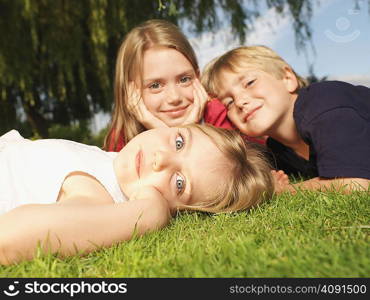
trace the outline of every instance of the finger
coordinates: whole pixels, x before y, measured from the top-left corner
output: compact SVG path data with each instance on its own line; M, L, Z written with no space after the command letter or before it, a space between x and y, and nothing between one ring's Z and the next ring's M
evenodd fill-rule
M135 84L134 82L130 82L128 90L129 94L128 95L128 108L131 113L137 118L140 123L142 119L143 118L141 109L140 108L140 102L142 102L141 99L140 90L137 89Z
M184 121L182 125L196 123L199 121L198 117L199 105L197 95L195 89L192 90L194 102L193 100L193 106L188 116Z
M198 112L200 118L203 117L203 114L208 101L208 95L202 92L200 88L198 88L197 93L199 109Z
M203 98L205 102L207 102L211 100L211 98L208 94L206 90L199 80L198 78L197 80L197 84L199 87L200 93L201 91L202 98Z
M193 99L194 99L193 103L193 107L189 116L191 115L194 116L198 115L198 113L200 105L199 100L199 96L196 90L197 89L193 89Z
M195 79L194 82L193 86L195 91L196 91L197 94L200 101L201 103L203 99L204 98L201 90L201 86L198 79Z
M158 118L151 112L149 111L144 102L144 101L140 95L140 99L137 106L138 114L139 116L140 114L140 123L141 123L148 129L156 128L161 127L168 127L165 123Z
M145 104L144 105L144 100L143 102L142 97L139 101L137 106L139 111L142 112L140 113L144 115L148 113L149 113L149 112Z
M200 96L199 91L196 86L197 85L193 84L193 94L194 104L198 106L200 105Z
M136 108L140 117L140 122L146 121L147 119L152 117L143 100L140 93L140 90L136 89L135 94L136 92L137 101Z
M128 96L130 96L130 97L134 95L135 93L135 84L132 80L130 83L129 81L128 90Z
M200 83L199 79L196 79L194 82L194 86L195 88L198 92L200 96L201 103L205 103L211 100L208 94L202 84Z
M199 96L200 108L199 115L200 113L200 118L203 117L204 111L208 102L209 100L210 102L210 98L208 94L202 85L199 81L198 79L197 82L197 91Z
M135 91L135 87L134 82L131 81L128 86L128 104L131 106L135 106L137 101L136 102L137 96L137 95Z

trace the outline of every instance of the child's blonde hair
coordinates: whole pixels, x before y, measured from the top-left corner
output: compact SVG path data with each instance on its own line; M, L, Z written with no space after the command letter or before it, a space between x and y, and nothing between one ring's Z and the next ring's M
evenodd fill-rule
M231 212L248 209L270 198L274 191L274 182L271 173L271 168L263 152L251 143L246 143L236 131L219 128L209 125L190 124L183 127L194 128L199 130L210 138L225 156L230 163L230 172L226 173L224 179L218 186L210 187L210 198L204 200L204 204L201 203L195 206L184 206L183 209L194 210L214 213L225 212Z
M234 73L246 68L252 68L264 71L264 72L268 73L278 79L282 79L284 75L284 69L289 68L297 78L298 85L298 89L307 86L307 81L296 73L290 65L275 52L271 49L265 46L243 46L231 50L209 62L204 68L201 81L204 86L209 93L215 96L219 93L218 87L220 87L221 81L220 73L223 71L230 71Z
M115 100L112 121L104 143L104 148L108 149L111 143L116 146L119 135L123 134L125 144L138 134L146 130L142 124L129 112L127 106L128 96L128 88L130 81L134 81L138 76L142 79L142 63L144 52L150 48L155 47L165 47L177 50L185 56L189 61L194 69L195 73L199 76L199 68L195 53L192 47L187 39L177 26L165 20L154 19L145 22L131 30L127 35L122 43L118 52L118 56L116 62L114 90L114 96Z

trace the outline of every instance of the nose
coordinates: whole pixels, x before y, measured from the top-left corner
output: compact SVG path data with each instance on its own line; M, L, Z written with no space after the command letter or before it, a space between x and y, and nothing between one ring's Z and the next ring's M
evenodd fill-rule
M242 96L235 97L234 101L237 108L239 108L239 110L243 111L249 103L250 102L248 98L248 97L244 96L246 95L240 95Z
M167 95L167 102L172 105L178 105L182 103L182 99L181 94L179 89L181 88L176 85L177 84L173 84L168 86Z
M154 157L152 165L153 170L157 172L159 172L173 165L173 155L172 153L172 157L170 153L163 151L159 151L154 152Z

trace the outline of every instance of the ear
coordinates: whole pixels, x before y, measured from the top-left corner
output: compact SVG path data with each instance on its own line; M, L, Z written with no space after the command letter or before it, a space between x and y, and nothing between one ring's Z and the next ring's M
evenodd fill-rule
M298 89L298 80L292 69L287 66L285 66L283 70L284 74L283 77L283 81L286 87L288 92L293 93Z

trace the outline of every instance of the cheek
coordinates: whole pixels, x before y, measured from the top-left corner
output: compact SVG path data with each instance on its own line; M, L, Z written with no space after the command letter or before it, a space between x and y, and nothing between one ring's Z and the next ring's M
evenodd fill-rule
M194 102L194 98L193 91L194 90L192 85L191 85L187 87L185 87L181 89L182 97L190 101L190 102Z
M227 113L227 115L230 120L234 125L239 126L237 125L241 122L239 116L235 110L234 109L230 109Z
M232 110L230 110L227 115L230 120L240 131L241 132L248 135L249 134L248 130L248 126L245 122L244 124L240 118L239 114Z
M251 93L250 97L255 98L253 99L258 99L265 98L271 92L269 92L271 88L269 87L264 87L261 84L254 86L252 90L251 88Z
M159 111L161 106L164 101L164 97L163 97L162 93L154 94L148 93L144 93L143 96L143 101L146 107L151 113L155 113Z
M269 101L273 100L273 101L280 97L281 96L282 86L280 82L274 81L269 83L271 84L259 84L254 90L254 94L256 98L268 99Z
M137 187L144 186L151 186L157 189L167 201L172 201L174 200L173 189L171 189L171 179L169 174L158 172L154 173L152 172L146 176L139 181L139 186Z

